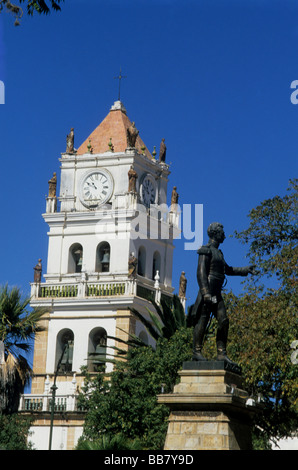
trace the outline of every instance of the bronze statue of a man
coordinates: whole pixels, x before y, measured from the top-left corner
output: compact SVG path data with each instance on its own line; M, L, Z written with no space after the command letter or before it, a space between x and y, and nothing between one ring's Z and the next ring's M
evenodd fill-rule
M229 320L227 315L225 305L221 293L223 285L225 279L225 275L234 275L247 276L249 273L254 274L254 266L240 267L231 267L225 262L223 254L218 248L225 238L224 230L222 225L216 222L209 225L207 232L209 239L208 244L201 247L198 251L199 256L197 272L197 278L199 286L199 292L191 314L195 325L193 337L193 360L202 361L206 360L202 354L203 342L208 322L212 313L213 313L218 322L216 339L217 351L217 360L222 360L232 364L234 363L228 358L226 351L229 325Z

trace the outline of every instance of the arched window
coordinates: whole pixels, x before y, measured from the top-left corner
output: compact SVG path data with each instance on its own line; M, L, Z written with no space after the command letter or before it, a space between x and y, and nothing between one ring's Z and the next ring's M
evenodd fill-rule
M103 242L98 245L97 249L96 258L96 272L109 272L110 270L110 246L108 242Z
M69 254L68 272L71 273L79 273L82 271L83 255L83 250L82 246L78 243L76 243L70 247Z
M61 361L60 363L59 372L71 372L72 370L73 353L74 341L74 335L71 329L63 329L58 333L57 337L56 348L55 369L56 371L59 361Z
M145 276L146 272L146 252L144 247L140 247L138 251L138 274L142 276Z
M107 333L105 329L101 327L96 327L91 331L89 335L88 354L88 370L92 372L105 371L105 363L107 340Z
M152 279L154 279L157 272L158 270L160 276L161 263L161 259L160 255L158 251L156 251L153 256L152 273Z
M147 345L149 344L148 333L147 335L146 331L142 330L139 335L139 339L145 344Z

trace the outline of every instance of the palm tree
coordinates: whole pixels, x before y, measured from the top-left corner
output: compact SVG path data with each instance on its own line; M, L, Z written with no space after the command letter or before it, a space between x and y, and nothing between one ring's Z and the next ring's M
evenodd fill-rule
M17 411L19 402L19 398L32 373L28 360L25 356L30 351L35 334L45 329L40 324L41 317L46 311L41 308L29 309L30 298L22 298L21 290L16 287L9 289L7 285L0 287L0 412L4 414L10 414Z
M138 439L134 439L136 440L129 439L125 436L120 434L112 435L108 435L104 434L94 441L90 440L85 440L79 441L78 446L77 444L76 450L112 450L116 451L129 450L142 450L142 442Z
M131 309L132 313L142 322L150 334L156 341L162 337L168 339L181 327L186 327L186 315L182 304L178 296L174 294L172 301L172 306L162 299L161 300L160 305L153 301L151 301L157 313L154 313L147 308L150 320L148 320L139 312L135 309Z

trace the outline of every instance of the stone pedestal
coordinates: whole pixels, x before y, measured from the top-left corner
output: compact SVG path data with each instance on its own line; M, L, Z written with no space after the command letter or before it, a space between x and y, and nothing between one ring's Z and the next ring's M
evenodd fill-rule
M232 372L224 361L209 361L205 362L185 362L179 374L181 378L180 383L174 387L173 393L160 395L157 402L167 405L170 409L168 430L164 450L249 450L252 446L251 440L252 420L254 414L263 407L259 404L254 402L242 388L242 378L236 367Z

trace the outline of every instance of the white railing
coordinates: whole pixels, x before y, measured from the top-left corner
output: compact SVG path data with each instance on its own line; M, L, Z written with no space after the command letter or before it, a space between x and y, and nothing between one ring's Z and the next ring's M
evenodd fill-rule
M43 394L22 394L21 397L19 407L19 411L37 412L42 411L51 411L51 404L52 396ZM55 412L64 411L82 411L78 406L77 399L77 395L71 394L67 394L63 395L55 395Z
M125 295L131 295L131 281L113 281L109 282L97 281L89 281L83 280L75 283L68 283L64 282L58 283L47 283L31 284L31 296L34 298L59 298L92 297L96 296L101 297Z
M32 299L67 298L102 297L136 296L149 300L153 300L159 303L162 296L167 296L171 297L172 289L167 289L158 282L137 276L138 278L122 280L100 281L88 281L83 278L80 282L42 283L35 283L31 284L31 295Z

